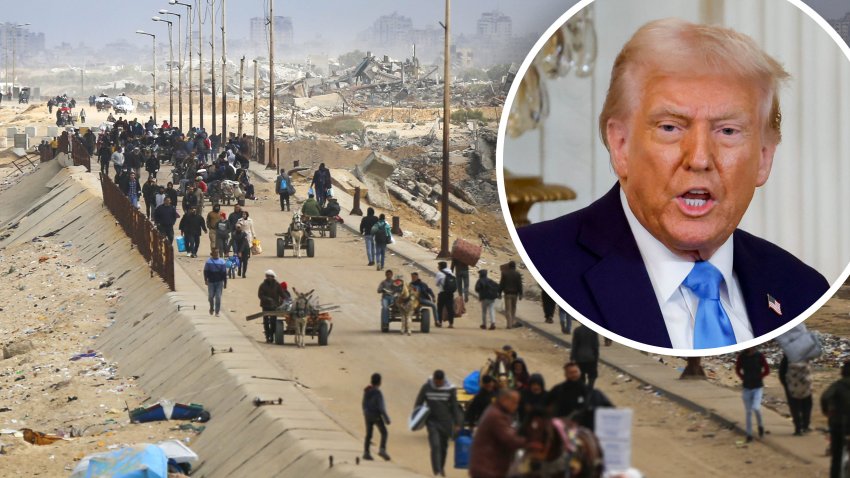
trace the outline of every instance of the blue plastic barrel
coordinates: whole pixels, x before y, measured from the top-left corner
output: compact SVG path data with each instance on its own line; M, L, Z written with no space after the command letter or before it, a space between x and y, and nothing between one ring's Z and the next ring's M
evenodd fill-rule
M455 448L454 467L457 469L467 469L469 465L471 447L472 443L472 431L468 429L463 429L458 434L455 440Z

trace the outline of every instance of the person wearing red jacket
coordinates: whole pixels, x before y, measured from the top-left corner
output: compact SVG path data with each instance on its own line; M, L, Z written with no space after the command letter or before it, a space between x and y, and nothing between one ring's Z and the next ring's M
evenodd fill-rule
M513 416L519 405L519 394L516 390L508 389L501 389L498 394L496 401L487 408L479 423L472 441L470 453L469 474L470 478L502 478L507 475L514 456L515 452L526 444L526 439L518 434L511 424Z

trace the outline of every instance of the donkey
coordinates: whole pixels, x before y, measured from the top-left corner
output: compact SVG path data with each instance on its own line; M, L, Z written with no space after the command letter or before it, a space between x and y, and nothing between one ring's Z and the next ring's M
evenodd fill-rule
M305 225L301 220L301 215L297 212L293 214L292 223L290 224L288 232L293 242L293 248L295 251L296 258L301 258L301 243L305 236Z
M509 476L519 478L550 478L568 476L576 478L601 478L603 470L601 446L592 431L569 420L549 417L544 410L534 410L520 427L520 433L528 439L523 453L519 453L515 459Z
M301 348L305 347L304 340L306 330L307 318L311 315L313 307L310 304L310 299L315 289L311 290L306 293L300 293L293 287L296 298L293 304L291 315L293 319L295 327L295 343L297 347Z
M394 305L401 315L402 321L402 326L401 333L411 335L410 324L410 318L419 310L420 306L418 290L410 284L405 284L402 280L398 280L402 283L395 294Z

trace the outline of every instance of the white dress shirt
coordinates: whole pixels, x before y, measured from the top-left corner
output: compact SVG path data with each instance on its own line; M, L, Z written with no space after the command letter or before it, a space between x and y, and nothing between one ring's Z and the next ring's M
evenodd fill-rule
M694 266L694 262L676 255L647 231L634 215L622 190L620 196L622 206L646 268L662 314L673 348L682 349L693 349L693 339L696 315L699 299L691 290L682 284ZM731 322L737 343L752 339L753 335L739 283L733 269L733 241L731 235L708 261L720 271L724 279L720 287L720 297L721 303Z

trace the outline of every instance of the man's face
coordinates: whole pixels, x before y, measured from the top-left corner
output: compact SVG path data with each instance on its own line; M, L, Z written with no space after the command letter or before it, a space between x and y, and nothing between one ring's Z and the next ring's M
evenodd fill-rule
M607 132L613 166L633 212L642 225L657 239L676 254L693 259L708 259L735 230L750 203L756 187L763 185L769 176L776 145L765 138L762 92L750 81L732 76L711 75L689 76L668 76L647 77L630 118L608 120Z
M385 274L385 276L386 280L390 280L392 279L392 275L393 273L391 271L387 271Z
M575 382L579 380L581 376L581 372L578 366L574 365L571 365L564 368L566 380L570 382Z

